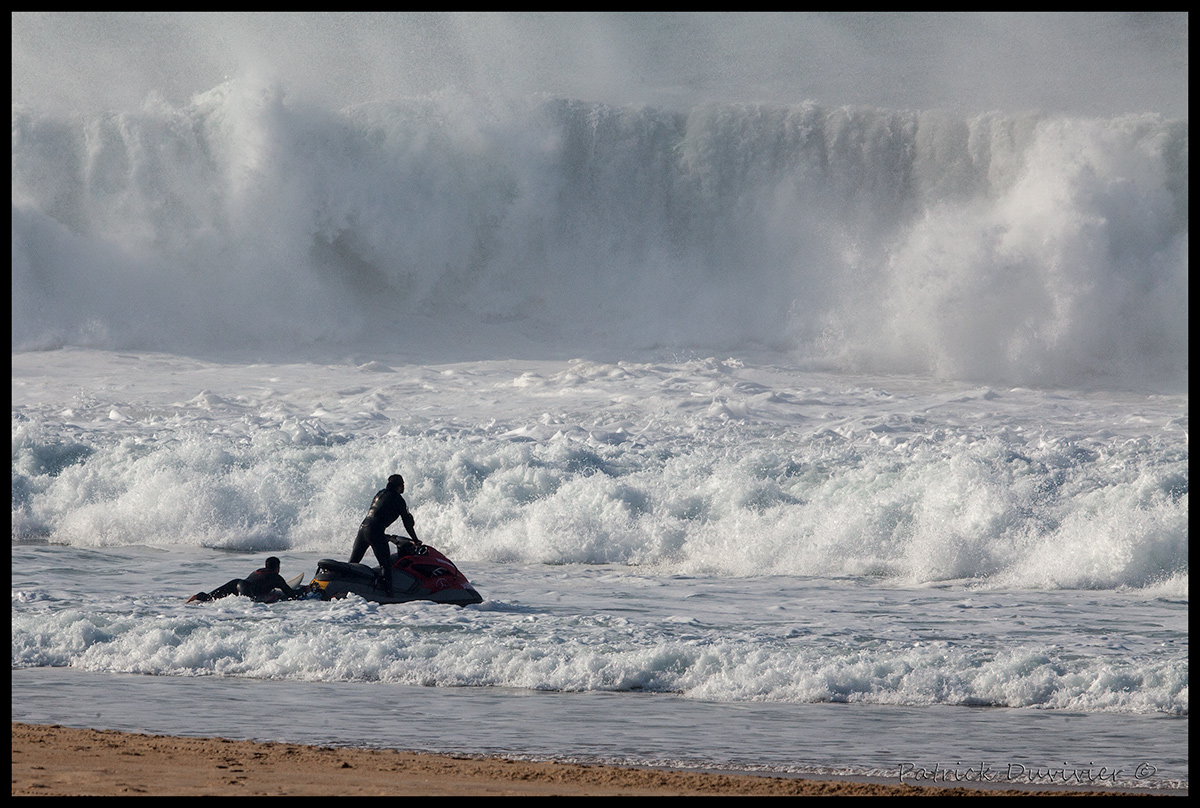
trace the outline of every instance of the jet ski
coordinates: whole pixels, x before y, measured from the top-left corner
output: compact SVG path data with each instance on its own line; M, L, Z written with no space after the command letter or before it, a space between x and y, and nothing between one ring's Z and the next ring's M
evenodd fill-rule
M393 593L389 596L384 589L379 567L328 559L318 560L316 573L309 584L310 596L317 595L324 601L344 598L351 592L376 603L398 603L423 600L456 605L480 604L483 599L466 578L446 556L426 543L419 544L388 535L389 540L397 545L397 551L391 554L390 573Z

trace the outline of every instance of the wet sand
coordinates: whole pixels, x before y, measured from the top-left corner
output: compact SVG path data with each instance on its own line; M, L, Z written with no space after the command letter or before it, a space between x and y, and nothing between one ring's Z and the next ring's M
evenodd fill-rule
M1058 790L977 789L726 774L421 754L402 751L336 748L209 738L174 737L12 722L12 796L207 795L316 796L420 795L711 796L739 795L762 796L1095 796L1098 792Z

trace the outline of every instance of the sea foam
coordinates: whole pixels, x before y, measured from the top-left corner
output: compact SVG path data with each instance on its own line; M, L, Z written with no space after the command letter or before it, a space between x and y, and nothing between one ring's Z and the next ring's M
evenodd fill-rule
M496 358L516 346L537 356L607 355L649 348L721 352L756 347L781 351L810 368L909 373L1017 384L1187 385L1188 123L1151 114L1098 118L999 112L970 116L937 111L705 102L685 111L544 97L505 100L452 93L336 108L293 102L279 85L233 79L178 106L157 100L138 110L86 116L13 109L13 346L24 351L68 344L282 360L354 349L404 349L462 359Z

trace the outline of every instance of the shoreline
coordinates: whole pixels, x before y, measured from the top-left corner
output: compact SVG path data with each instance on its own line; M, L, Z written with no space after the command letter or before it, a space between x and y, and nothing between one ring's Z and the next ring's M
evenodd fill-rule
M453 795L680 796L1096 796L1154 792L1049 788L934 786L746 774L669 770L417 753L398 750L313 746L291 743L157 735L12 722L12 796L212 795L281 796Z

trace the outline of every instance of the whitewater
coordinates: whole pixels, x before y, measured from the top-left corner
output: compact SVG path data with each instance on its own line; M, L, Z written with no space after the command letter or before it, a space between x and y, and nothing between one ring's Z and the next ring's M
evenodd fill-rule
M129 730L571 760L895 779L902 770L1018 766L1014 784L1073 785L1032 771L1103 766L1122 775L1096 785L1186 792L1188 694L1188 118L1158 110L960 109L702 93L636 102L580 89L498 94L460 85L406 93L376 84L325 97L314 80L245 70L175 93L165 84L130 103L52 105L24 92L22 45L62 18L15 14L12 128L12 719ZM185 599L281 557L284 576L314 574L319 558L346 559L370 499L391 473L403 473L418 535L457 562L485 600L467 608L363 601L184 604ZM201 16L203 33L223 29L221 15Z

